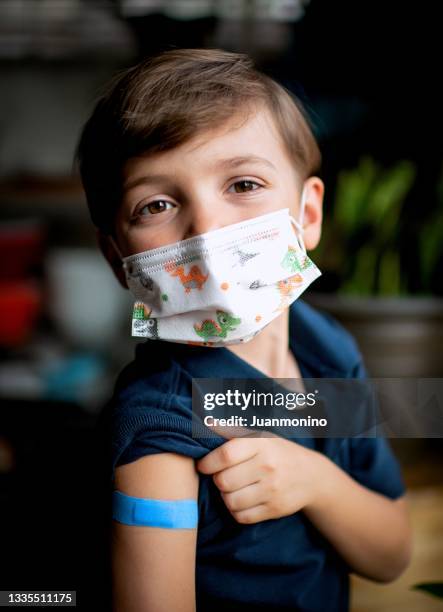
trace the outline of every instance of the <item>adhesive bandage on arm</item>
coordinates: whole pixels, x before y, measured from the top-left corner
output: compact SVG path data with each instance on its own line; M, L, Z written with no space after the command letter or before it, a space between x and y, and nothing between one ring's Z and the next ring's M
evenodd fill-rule
M198 521L198 508L197 501L193 499L173 500L163 500L139 498L127 495L114 489L112 503L112 518L117 521L124 524L172 529L192 529L197 527Z

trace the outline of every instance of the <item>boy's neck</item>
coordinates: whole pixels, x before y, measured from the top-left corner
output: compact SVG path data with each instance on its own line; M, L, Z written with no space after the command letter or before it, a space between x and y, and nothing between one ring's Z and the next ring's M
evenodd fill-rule
M268 376L274 378L302 378L294 356L289 347L289 309L285 309L283 313L272 321L258 334L253 339L246 343L242 344L228 345L227 348L254 367Z

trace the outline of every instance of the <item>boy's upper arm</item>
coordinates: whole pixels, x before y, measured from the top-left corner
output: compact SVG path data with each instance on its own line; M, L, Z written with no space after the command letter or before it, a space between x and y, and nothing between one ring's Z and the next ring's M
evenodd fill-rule
M112 548L113 592L114 611L135 612L153 610L160 612L172 610L190 612L195 610L195 564L197 529L168 529L140 526L131 526L113 521ZM116 467L115 474L114 488L121 492L134 497L164 500L198 499L198 478L193 459L173 453L161 453L143 457L134 462Z
M137 497L150 497L160 499L170 499L197 498L198 492L198 476L193 459L176 453L158 453L148 455L130 463L118 466L115 470L114 488L124 493Z

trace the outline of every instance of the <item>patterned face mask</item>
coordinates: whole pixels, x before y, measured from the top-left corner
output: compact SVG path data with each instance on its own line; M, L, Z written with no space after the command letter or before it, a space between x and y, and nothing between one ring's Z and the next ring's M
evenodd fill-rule
M132 336L214 347L247 342L287 308L321 273L306 254L303 242L301 224L293 219L286 208L202 234L179 242L122 258L128 286L135 299L132 318Z

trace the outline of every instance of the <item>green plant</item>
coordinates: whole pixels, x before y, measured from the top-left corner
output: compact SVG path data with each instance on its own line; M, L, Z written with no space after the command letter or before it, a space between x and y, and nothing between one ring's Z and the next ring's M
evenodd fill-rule
M443 251L443 167L437 187L437 191L438 205L436 211L426 223L420 233L419 240L421 259L421 271L425 286L429 286L432 282L433 274L437 271Z
M339 293L370 295L392 295L408 293L407 272L401 258L405 248L405 236L413 235L417 266L414 273L418 275L425 293L430 286L437 266L443 251L443 196L443 179L438 187L440 208L418 228L407 227L408 216L404 209L406 200L416 179L416 167L411 161L403 160L388 168L383 167L370 157L362 157L356 168L341 171L338 175L335 196L331 212L325 219L322 241L315 254L316 259L322 269L335 275L339 280Z

